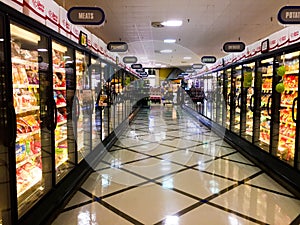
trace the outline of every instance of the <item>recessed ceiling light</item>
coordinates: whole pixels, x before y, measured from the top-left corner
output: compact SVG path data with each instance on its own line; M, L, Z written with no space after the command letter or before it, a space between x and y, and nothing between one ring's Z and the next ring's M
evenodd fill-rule
M176 41L176 39L164 39L164 43L175 43Z
M161 23L163 26L173 26L171 27L176 26L181 26L182 25L182 21L180 20L167 20L169 21L165 21Z
M188 56L184 56L186 57L182 57L184 58L182 59L189 60L193 57Z
M160 53L172 53L172 50L170 49L163 49L165 50L161 50Z

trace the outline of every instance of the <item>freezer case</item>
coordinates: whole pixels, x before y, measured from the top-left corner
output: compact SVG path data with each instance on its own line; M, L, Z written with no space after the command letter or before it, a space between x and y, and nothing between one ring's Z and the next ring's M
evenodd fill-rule
M49 93L51 93L49 74L48 39L28 29L14 23L10 23L11 39L11 52L12 72L13 94L13 104L15 109L17 134L15 143L16 176L17 186L17 195L19 216L21 216L37 202L43 195L49 191L52 185L51 140L51 129L53 125L53 120L49 119L52 115L50 111L52 107Z
M276 62L278 62L278 66L276 68L276 75L278 76L277 83L274 90L278 93L280 98L278 112L279 112L278 119L279 127L279 132L278 143L274 143L272 150L272 153L278 157L285 162L293 166L294 164L295 148L296 144L297 112L298 89L299 85L299 59L300 51L296 51L276 57Z
M272 126L272 115L274 110L272 107L273 97L274 99L273 90L273 82L274 74L273 69L274 65L273 58L270 58L259 61L257 68L255 86L255 96L257 96L254 101L255 114L254 129L254 144L258 146L262 149L268 152L270 151L271 140L271 136L273 136L272 131L273 127Z
M52 41L52 52L53 74L53 96L55 104L54 121L55 119L54 136L55 160L55 164L56 184L67 174L73 169L75 165L74 146L74 137L72 123L72 116L71 112L72 100L74 93L72 86L74 77L74 70L72 69L73 63L73 49L66 46L56 41Z
M246 139L250 142L252 142L253 132L253 123L254 99L254 95L255 67L255 63L251 63L247 64L243 64L243 83L242 85L243 89L242 95L241 114L242 112L241 119L241 136Z
M241 116L241 104L242 84L242 66L238 66L238 67L233 68L232 73L232 91L233 99L231 107L232 113L232 118L233 122L232 131L238 135L240 134Z
M82 161L91 151L91 128L92 106L92 95L91 84L88 67L89 63L89 56L81 51L76 51L76 91L74 104L76 109L76 119L75 117L76 125L76 131L75 133L77 145L77 158L78 162Z

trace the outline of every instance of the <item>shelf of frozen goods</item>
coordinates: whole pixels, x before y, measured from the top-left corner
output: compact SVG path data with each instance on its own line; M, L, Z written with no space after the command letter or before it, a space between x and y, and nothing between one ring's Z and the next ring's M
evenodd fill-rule
M67 135L63 136L65 137L59 139L55 141L55 145L58 146L58 144L62 142L67 140Z
M59 67L59 65L53 65L53 70L54 74L56 72L62 73L65 73L65 68Z
M13 88L15 89L20 88L35 88L35 89L39 88L39 84L13 84Z
M40 182L42 178L41 175L39 176L37 176L32 180L28 186L27 185L25 189L24 187L24 190L20 191L17 195L18 198L21 196L31 188Z
M17 108L16 109L16 114L27 113L27 112L36 111L40 109L40 107L38 106L29 106L31 107Z
M67 123L67 120L63 120L65 121L58 122L57 125L58 126L59 126L63 125Z
M260 137L260 141L268 145L270 144L268 141L261 138Z
M292 108L292 104L280 104L281 107ZM297 109L297 106L295 106L295 109Z
M68 106L65 104L60 104L55 106L57 106L57 108L62 108Z
M263 74L262 77L272 77L273 75L273 73L266 73L268 74Z
M32 160L36 159L37 157L41 156L41 153L40 152L38 153L27 156L26 157L25 159L20 162L16 164L16 168L18 168L26 164L27 163L32 163Z
M68 158L66 155L65 157L64 157L58 161L56 165L56 169L66 162L67 162Z
M39 129L32 132L21 134L17 134L16 142L19 142L21 140L26 140L27 138L32 136L36 134L39 134L40 130Z
M285 92L290 92L291 91L298 92L298 88L293 87L295 88L293 88L285 87Z
M60 90L66 90L66 87L53 87L53 90L57 91Z
M294 74L298 75L299 71L300 70L294 70L290 71L286 71L285 74L287 75Z
M11 59L13 64L19 64L26 65L30 64L31 65L36 65L34 66L38 67L38 62L36 61L31 61L18 58L13 58Z
M281 139L281 137L285 138L286 139L293 142L295 141L295 138L289 137L280 133L279 135L279 139Z

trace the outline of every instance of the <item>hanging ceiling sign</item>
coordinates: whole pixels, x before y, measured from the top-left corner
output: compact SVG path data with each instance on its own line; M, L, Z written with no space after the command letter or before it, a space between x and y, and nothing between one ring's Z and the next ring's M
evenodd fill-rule
M264 40L261 44L261 53L265 53L269 52L269 39Z
M201 69L205 66L202 64L193 64L192 67L194 69Z
M67 16L70 22L77 25L102 25L105 20L105 16L104 12L101 8L97 7L73 7L69 9L67 13Z
M192 73L196 71L193 69L188 69L187 68L186 73Z
M245 43L241 42L226 42L223 46L223 50L226 52L240 52L244 51L246 46L245 47Z
M139 74L143 77L148 77L148 76L147 72L143 72Z
M109 42L107 45L107 49L111 52L126 52L128 50L128 46L126 42Z
M124 58L123 56L123 61L125 64L129 64L136 63L138 61L137 57L133 56L125 56Z
M300 6L283 6L279 11L277 16L278 20L281 24L300 24Z
M143 68L139 69L136 69L137 74L138 73L142 73L145 72L145 69Z
M133 69L142 69L142 64L132 64L131 67Z
M216 57L214 56L204 56L201 58L201 62L204 63L215 63L216 61Z

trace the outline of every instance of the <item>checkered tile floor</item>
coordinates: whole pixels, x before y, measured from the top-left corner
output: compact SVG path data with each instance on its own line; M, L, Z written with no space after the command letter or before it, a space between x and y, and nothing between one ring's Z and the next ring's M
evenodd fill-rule
M200 224L211 225L272 224L276 225L299 224L300 218L300 201L251 162L244 157L213 132L176 107L165 107L158 105L147 109L143 109L102 160L94 169L94 171L51 225L118 225L133 224L196 225Z

